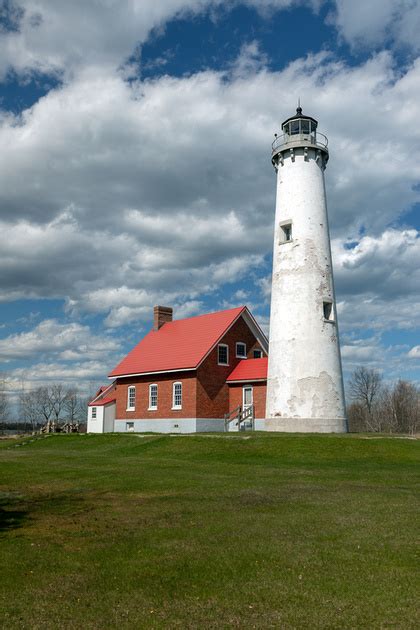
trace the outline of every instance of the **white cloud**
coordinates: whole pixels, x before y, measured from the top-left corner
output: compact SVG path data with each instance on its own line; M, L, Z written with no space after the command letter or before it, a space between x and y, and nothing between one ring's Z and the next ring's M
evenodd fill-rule
M336 0L336 13L330 20L335 23L341 34L352 46L378 46L383 47L384 43L390 40L401 46L410 46L415 51L420 50L420 42L418 34L420 30L420 2L416 0L371 0L367 2L363 0Z
M0 45L0 79L12 71L18 74L27 75L33 72L53 74L68 77L86 67L115 69L134 55L135 60L139 58L139 45L146 41L153 29L162 29L168 20L201 13L206 10L230 9L239 4L246 4L264 13L290 8L295 5L307 5L316 10L319 4L317 0L199 0L101 0L92 3L82 0L12 0L3 7L4 18L15 28L1 32Z
M390 328L413 329L420 325L420 234L414 229L407 230L387 229L379 237L366 236L360 239L359 243L348 250L345 241L337 240L333 242L334 265L336 283L340 290L341 300L339 307L340 327L347 330L353 328L368 328L383 330Z
M0 111L0 264L2 271L1 301L35 296L65 298L69 314L101 313L111 329L133 321L150 320L153 303L174 304L178 318L201 312L204 297L229 282L252 278L268 300L271 278L255 279L272 247L275 181L269 161L269 142L301 94L304 110L320 119L320 129L329 136L331 157L326 174L342 328L409 328L418 324L419 240L414 230L390 229L389 225L420 199L420 130L417 119L420 90L420 59L407 69L396 68L391 53L376 54L358 66L349 66L326 52L296 60L280 72L269 72L257 41L244 46L236 63L224 72L208 71L182 78L167 77L129 84L117 69L153 29L184 10L196 12L220 5L217 0L106 2L100 12L89 6L44 0L22 0L25 13L18 32L3 34L0 46L0 70L65 72L64 83L19 116ZM338 3L337 24L348 41L373 45L387 34L399 42L405 37L414 46L417 3L398 2L398 16L386 0L371 11L376 3ZM46 379L60 360L73 361L76 375L78 356L97 345L91 333L73 330L73 340L49 348L41 343L44 331L35 329L0 344L7 359L12 349L20 357L51 353L55 360L41 364ZM261 11L307 3L315 10L320 3L289 0L248 0ZM349 360L368 351L344 343ZM87 354L92 371L98 368L97 356ZM349 239L359 241L355 248L345 249Z
M272 275L271 274L259 279L257 282L257 286L259 287L261 294L265 302L269 303L271 297L272 279Z
M379 347L376 345L341 345L341 356L346 362L350 362L359 364L360 362L371 361L374 357L378 358L378 353Z
M246 300L249 296L249 291L245 291L244 289L238 289L234 294L234 299L241 301L242 299L242 301Z
M167 19L174 17L184 10L199 11L205 6L206 2L198 0L166 0L162 3L151 0L113 0L90 3L82 0L17 0L11 4L20 9L20 17L15 20L17 26L15 30L3 33L0 42L0 70L4 76L11 68L18 73L27 73L33 71L59 74L65 71L73 71L88 65L107 67L112 69L124 62L134 51L136 44L145 40L152 29L163 25Z
M75 322L66 324L60 323L54 319L49 319L41 322L31 331L11 335L0 340L0 359L6 362L17 359L25 359L46 354L57 357L63 360L73 360L102 358L118 348L118 344L113 340L104 336L100 337L92 334L88 326L84 326Z
M7 373L7 389L12 399L17 401L17 396L23 390L28 391L35 388L40 385L44 385L54 383L61 383L67 386L77 386L83 392L91 396L97 389L100 384L107 384L107 379L105 375L107 370L103 361L85 360L80 362L68 364L57 361L35 363L29 367L22 367L11 370Z
M239 56L235 61L232 67L232 73L235 78L245 78L265 68L268 62L268 56L261 51L258 41L254 40L253 41L243 45L241 48Z
M337 237L356 236L361 223L376 240L389 222L420 198L416 185L420 178L420 137L415 105L420 88L420 61L401 76L393 72L391 56L381 53L359 67L348 67L324 53L295 61L282 71L274 73L261 69L244 77L209 71L183 78L165 77L152 81L127 85L118 74L84 72L68 85L53 91L20 117L4 116L0 126L0 203L4 217L0 237L0 262L4 277L0 300L22 297L67 297L70 310L109 313L107 323L113 327L140 317L143 321L151 306L158 301L200 300L202 294L248 274L271 250L275 187L274 172L269 163L270 134L279 127L279 112L290 113L293 97L277 90L284 85L295 85L315 116L321 114L320 126L330 137L331 157L326 173L331 227ZM354 292L364 283L354 258L352 272L339 275L337 286L347 294L347 285L352 283ZM407 252L393 259L394 287L399 287L398 273L407 275ZM350 265L351 254L345 253L343 268ZM383 245L395 251L396 240ZM363 267L373 279L372 268Z
M420 359L420 345L412 347L407 355L410 358L416 359Z
M335 0L336 4L336 11L335 20L336 24L344 38L353 43L358 43L375 44L384 40L390 23L394 15L397 11L397 6L404 4L394 0L371 0L367 3L362 0L353 0L349 2L345 0Z
M407 362L407 346L404 344L394 344L384 343L381 333L376 333L370 337L357 338L357 331L342 335L341 351L345 380L347 380L355 369L363 365L376 370L383 374L385 380L391 382L403 378L410 380L416 379L413 370L415 367L414 362Z
M368 296L375 294L384 298L402 296L417 295L420 284L420 233L415 229L389 229L377 236L364 236L356 243L349 244L342 240L333 241L332 247L334 254L336 276L340 283L342 293L354 293L356 289Z

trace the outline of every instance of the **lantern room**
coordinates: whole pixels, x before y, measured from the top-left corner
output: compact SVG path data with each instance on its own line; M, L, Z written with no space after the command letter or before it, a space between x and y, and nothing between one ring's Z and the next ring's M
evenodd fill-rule
M315 119L309 116L304 116L302 113L302 108L299 106L296 111L296 114L283 122L282 129L285 135L290 136L302 135L314 140L318 123Z
M322 163L324 168L328 160L328 140L325 135L317 131L318 123L315 119L310 116L303 115L300 105L296 109L296 114L285 120L282 124L282 135L275 134L275 139L272 145L272 162L274 167L277 168L278 162L287 151L295 151L301 148L305 151L312 149L318 150L318 155L323 155Z

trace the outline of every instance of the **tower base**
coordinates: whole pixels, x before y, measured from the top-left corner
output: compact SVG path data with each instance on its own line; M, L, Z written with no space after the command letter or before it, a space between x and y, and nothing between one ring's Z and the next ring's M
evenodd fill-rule
M347 418L278 418L266 418L264 424L265 431L296 433L348 433Z

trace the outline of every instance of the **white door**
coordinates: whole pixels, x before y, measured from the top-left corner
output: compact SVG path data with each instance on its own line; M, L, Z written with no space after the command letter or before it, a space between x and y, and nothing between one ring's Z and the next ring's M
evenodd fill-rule
M247 386L243 388L243 412L250 408L253 404L253 386ZM241 425L242 430L252 429L252 419L248 417Z
M243 408L244 410L252 406L253 402L253 387L251 386L245 386L247 387L243 387Z

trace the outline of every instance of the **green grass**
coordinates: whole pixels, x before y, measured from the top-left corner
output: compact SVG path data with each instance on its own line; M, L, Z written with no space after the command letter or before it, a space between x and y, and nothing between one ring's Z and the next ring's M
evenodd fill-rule
M407 629L420 627L416 611L418 584L416 549L419 442L401 439L367 439L362 436L299 436L257 434L220 437L139 435L54 435L40 440L0 441L0 628L310 628L356 628Z

